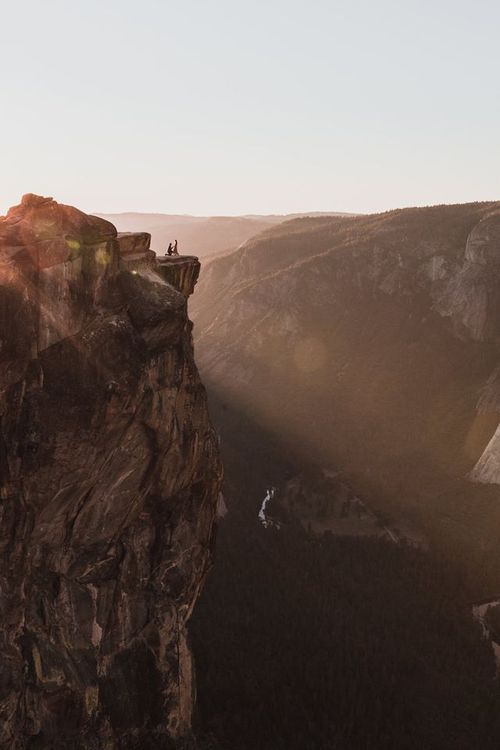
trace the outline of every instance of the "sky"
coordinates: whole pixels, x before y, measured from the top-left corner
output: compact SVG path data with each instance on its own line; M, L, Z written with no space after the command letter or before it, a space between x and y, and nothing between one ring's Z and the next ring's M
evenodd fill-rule
M401 206L500 199L500 4L495 0L418 0L301 0L47 0L1 1L0 87L0 213L18 202L22 193L36 192L93 212L144 211L209 215L314 211L373 212Z

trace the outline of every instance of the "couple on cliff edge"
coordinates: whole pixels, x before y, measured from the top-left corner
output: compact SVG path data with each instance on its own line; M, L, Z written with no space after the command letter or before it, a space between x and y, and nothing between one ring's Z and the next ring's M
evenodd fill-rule
M178 256L179 254L177 247L178 243L175 239L174 243L170 242L167 251L165 252L165 256Z

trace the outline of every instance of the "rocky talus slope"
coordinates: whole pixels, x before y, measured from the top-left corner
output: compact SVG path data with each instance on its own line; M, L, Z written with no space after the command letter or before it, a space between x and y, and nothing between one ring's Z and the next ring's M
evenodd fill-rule
M500 427L500 203L479 203L398 210L379 215L335 218L298 219L268 230L236 251L208 262L192 308L198 342L197 357L205 382L221 401L257 421L267 432L302 450L305 458L343 473L360 497L397 520L402 516L425 526L425 535L489 580L483 584L495 593L500 582Z
M0 223L0 748L57 750L83 748L98 750L168 748L190 741L193 694L192 664L186 638L186 624L210 563L221 474L217 440L209 420L205 392L194 361L187 302L200 270L196 257L157 263L146 233L118 235L112 224L46 198L28 195Z

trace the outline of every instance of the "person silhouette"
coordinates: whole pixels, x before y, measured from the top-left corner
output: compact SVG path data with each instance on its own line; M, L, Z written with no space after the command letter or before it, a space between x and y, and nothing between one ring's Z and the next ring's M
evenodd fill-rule
M174 244L172 252L173 255L179 255L177 247L178 245L178 243L177 238L174 242Z
M170 241L167 251L165 252L165 256L171 256L172 254L172 247L173 247L171 242Z

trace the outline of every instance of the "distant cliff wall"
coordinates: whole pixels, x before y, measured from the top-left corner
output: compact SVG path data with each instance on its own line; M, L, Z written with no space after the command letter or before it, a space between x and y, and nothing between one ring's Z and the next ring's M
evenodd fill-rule
M284 223L253 239L238 250L207 262L191 308L197 339L197 360L204 380L221 402L302 451L305 459L341 472L359 497L392 521L418 523L427 539L458 556L483 579L486 593L497 590L500 573L499 531L500 520L500 202L402 209L372 216L306 218ZM219 418L222 430L230 420L221 407Z
M212 384L225 392L231 388L239 402L254 388L258 403L267 397L280 418L282 410L273 388L254 383L261 372L273 384L273 377L280 383L279 396L290 382L295 388L313 391L318 404L338 391L339 397L332 414L348 407L350 425L372 415L380 425L391 410L406 422L420 411L431 410L430 388L436 388L436 406L445 410L445 418L459 412L466 400L474 402L473 425L467 415L473 441L462 439L464 459L458 471L473 481L500 484L500 428L492 440L492 434L500 419L500 354L500 203L482 203L400 210L366 217L304 219L283 224L232 253L209 262L195 301L194 312L200 334L200 361ZM436 445L431 414L423 427L432 451L454 444L452 431ZM422 431L402 425L402 438L411 437L410 454L418 452L413 439ZM299 414L300 432L313 431L315 420L306 420ZM457 390L455 405L442 406L451 396L450 386ZM403 408L391 402L391 394L401 393ZM302 400L288 393L286 408ZM320 383L321 374L329 371L331 377ZM471 470L470 457L474 455L478 464ZM400 436L394 441L399 450L403 443ZM452 456L453 473L458 469ZM364 407L356 414L358 404Z
M190 738L193 685L192 668L185 627L210 563L221 474L216 437L209 420L205 392L195 365L187 303L200 269L196 258L185 259L181 274L160 269L149 247L149 234L118 235L112 224L46 198L28 195L0 221L0 704L0 746L17 750L28 748L163 749Z

